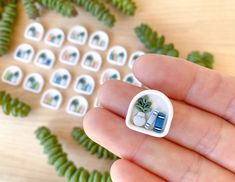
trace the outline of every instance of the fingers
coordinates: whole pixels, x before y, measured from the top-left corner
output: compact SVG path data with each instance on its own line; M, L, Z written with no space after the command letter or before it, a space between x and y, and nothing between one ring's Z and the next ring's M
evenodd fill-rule
M234 123L235 123L235 78L221 75L215 71L210 70L182 60L177 58L172 58L164 56L156 55L147 55L142 57L134 64L134 72L138 80L139 80L148 87L159 90L165 93L170 97L179 100L183 100L186 102L201 108L208 111L212 112Z
M137 181L146 182L165 182L162 179L145 170L131 162L128 162L130 161L123 159L121 159L114 162L111 168L111 174L113 182L139 182Z
M174 116L171 128L169 133L166 138L185 147L195 151L214 161L219 164L232 171L235 172L235 154L234 156L235 148L234 142L235 134L235 130L234 126L228 123L221 118L207 112L198 109L180 102L172 100L173 105L174 109ZM130 102L133 97L143 89L125 83L116 81L111 81L113 82L109 82L100 88L98 96L101 103L105 108L118 115L125 117Z
M88 135L95 141L116 154L135 163L167 180L172 181L208 181L211 179L215 179L219 181L232 181L235 177L232 173L217 165L209 161L197 154L181 147L164 139L156 138L138 133L131 130L126 127L122 118L104 109L98 108L88 111L88 113L84 119L84 128Z

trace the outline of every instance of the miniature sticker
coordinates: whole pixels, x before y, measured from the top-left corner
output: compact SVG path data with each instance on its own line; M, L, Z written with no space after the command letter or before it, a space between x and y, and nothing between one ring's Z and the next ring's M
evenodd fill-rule
M127 53L126 49L121 46L115 46L111 48L110 48L107 55L107 61L112 64L122 66L126 63L127 57Z
M45 40L44 40L46 44L51 46L59 48L60 47L61 47L64 41L64 37L65 37L64 33L61 29L57 28L52 28L54 29L50 29L47 33L45 37Z
M64 89L68 88L69 85L71 81L71 76L70 72L65 69L57 69L57 70L53 72L50 79L50 83L54 86L57 87Z
M55 55L54 54L51 50L47 49L42 49L44 50L39 51L37 54L34 62L35 64L36 65L43 68L50 69L53 67L55 59Z
M80 96L76 96L74 97L73 97L69 100L66 110L69 114L77 116L82 117L86 114L88 107L88 103L86 99L84 97Z
M82 59L81 66L85 69L96 72L99 70L100 70L101 65L102 63L102 59L100 55L101 54L96 53L98 52L92 51L87 52L85 55L84 55Z
M154 90L145 90L136 95L132 100L129 106L128 111L126 118L126 123L127 127L133 130L146 134L157 137L163 137L167 135L169 131L173 117L173 107L169 99L162 93L158 91Z
M37 94L41 92L44 86L44 82L45 83L43 78L40 74L36 73L32 73L28 75L25 79L23 84L23 88L28 91L31 92L35 93Z
M22 44L20 45L16 48L16 50L14 55L14 59L15 59L22 62L26 63L30 63L33 57L35 52L32 46L28 44Z
M100 80L100 84L104 84L107 80L120 80L121 78L120 74L116 69L108 68L110 69L106 69L101 75Z
M28 25L25 31L24 36L27 39L34 41L41 41L44 35L44 30L43 26L39 23L35 23L37 22L33 23L32 23Z
M2 77L2 81L10 85L17 86L20 84L23 77L23 73L21 69L19 67L15 66L9 66L11 67L7 67L3 73Z
M129 68L132 69L135 62L139 57L145 54L143 51L135 51L137 52L133 52L130 57L128 64Z
M105 51L108 47L109 43L109 39L108 34L102 31L97 31L95 32L94 32L91 36L89 40L89 47L90 47L97 50Z
M61 62L68 65L74 65L72 66L76 65L80 57L80 53L76 47L72 46L68 46L64 47L60 53L59 58L60 62Z
M74 86L74 90L79 93L87 95L91 95L93 92L95 86L95 82L93 78L91 76L87 75L81 75L80 77L79 75L76 81Z
M84 45L86 42L88 37L88 33L86 28L82 26L76 26L72 28L71 29L68 34L68 37L67 38L69 42L79 45Z
M131 74L127 74L124 78L123 81L130 84L140 87L143 85L137 80L137 78L133 75L135 74L129 73Z
M41 101L40 102L43 107L54 110L58 110L60 107L63 99L62 95L58 90L54 89L48 89L48 90L44 92L41 98Z

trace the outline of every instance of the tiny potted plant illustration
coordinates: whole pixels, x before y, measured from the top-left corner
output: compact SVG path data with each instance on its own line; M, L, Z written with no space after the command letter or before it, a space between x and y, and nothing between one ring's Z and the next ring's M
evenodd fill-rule
M92 55L88 55L86 58L85 65L88 66L90 65L93 60L93 56Z
M12 77L12 82L15 82L13 83L17 82L17 78L18 79L20 75L19 71L16 71L14 74L13 79Z
M78 82L77 87L77 89L82 90L83 90L84 87L86 83L86 79L85 78L81 78Z
M27 85L28 88L33 88L33 86L35 82L36 81L34 77L30 77L28 80Z
M131 77L128 77L126 81L129 83L134 83L134 81L133 77L129 76Z
M70 105L70 111L75 112L77 107L79 106L79 102L76 98L76 100L73 100Z
M94 37L92 41L92 44L97 45L99 45L100 37L101 36L98 35L94 36Z
M117 58L117 62L122 62L124 58L125 55L122 51L121 53L119 53Z
M28 32L28 35L32 37L36 37L36 32L37 34L36 29L35 27L31 27Z
M40 54L40 55L38 59L38 63L43 64L45 64L45 60L47 59L47 55L44 53Z
M76 59L77 55L77 54L78 53L74 52L70 54L69 57L69 61L72 62Z
M81 32L79 35L79 41L83 41L85 34L85 32Z
M138 111L136 115L134 116L133 121L136 126L144 126L146 122L146 114L150 112L152 110L151 108L152 102L149 101L149 97L148 96L144 96L140 98L139 98L136 103L135 106Z
M28 49L24 54L23 58L26 59L28 59L30 55L32 52L32 50Z
M63 76L60 84L64 86L65 86L68 80L69 76L66 74L64 75Z
M109 79L110 80L117 80L118 78L117 74L114 74L110 76Z

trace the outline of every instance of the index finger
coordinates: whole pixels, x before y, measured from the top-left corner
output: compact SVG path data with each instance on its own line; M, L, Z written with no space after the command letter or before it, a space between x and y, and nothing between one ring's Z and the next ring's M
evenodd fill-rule
M140 57L136 62L134 66L134 72L138 80L150 88L159 90L163 92L170 97L177 100L182 100L190 104L208 111L218 115L230 121L235 124L235 78L229 76L225 76L213 70L210 70L181 59L164 56L150 54Z

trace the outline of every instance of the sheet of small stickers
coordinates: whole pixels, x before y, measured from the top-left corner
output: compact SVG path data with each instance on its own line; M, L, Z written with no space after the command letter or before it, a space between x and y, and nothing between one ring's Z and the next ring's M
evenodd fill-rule
M123 80L123 81L137 86L141 86L141 83L136 79L131 70L136 59L145 54L143 51L138 50L134 51L128 56L127 50L122 45L115 45L109 48L109 35L105 32L100 30L89 33L85 26L77 25L69 29L67 36L62 29L56 27L46 30L43 25L37 22L35 22L28 25L25 30L24 35L25 40L32 43L32 44L23 42L16 47L13 57L15 61L21 62L22 67L11 65L4 70L1 77L3 82L12 86L21 86L27 92L34 94L40 94L40 105L45 108L53 110L57 110L60 109L62 104L66 104L66 112L71 115L79 117L83 117L89 108L99 106L99 102L97 98L94 99L93 103L88 103L87 98L92 96L94 93L94 89L98 87L108 80ZM50 70L50 76L48 79L44 78L42 74L32 71L25 76L22 70L22 68L28 64L33 64L46 72L46 71ZM67 67L75 67L80 63L81 68L89 72L86 74L82 74L78 69L77 75L73 75ZM72 88L74 92L74 96L65 100L61 91L70 89ZM125 75L121 75L117 68L124 66L128 64L130 72ZM39 50L35 50L33 43L42 42L46 45ZM99 80L96 80L90 73L95 73L100 75ZM90 49L87 51L81 50L81 47L87 44ZM108 63L109 67L101 68L105 61ZM45 85L48 81L50 85L50 88L44 89ZM58 60L60 68L53 67ZM53 48L59 49L59 53L53 52ZM105 52L106 57L102 57L101 52ZM70 45L63 46L66 40Z

